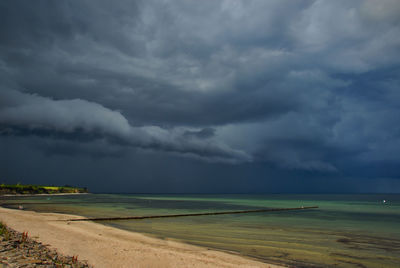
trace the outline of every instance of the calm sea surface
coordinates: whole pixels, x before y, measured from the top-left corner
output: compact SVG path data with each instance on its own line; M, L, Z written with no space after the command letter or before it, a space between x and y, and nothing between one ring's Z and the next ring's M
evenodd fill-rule
M21 203L27 209L43 212L53 212L75 214L90 217L109 217L176 214L269 208L285 208L317 205L320 209L228 215L113 221L101 222L104 224L127 230L144 233L161 238L167 238L217 249L237 252L266 262L281 263L302 267L400 267L400 195L228 195L147 195L125 194L90 194L71 196L1 197L0 203L9 203L8 207L17 207L17 203Z

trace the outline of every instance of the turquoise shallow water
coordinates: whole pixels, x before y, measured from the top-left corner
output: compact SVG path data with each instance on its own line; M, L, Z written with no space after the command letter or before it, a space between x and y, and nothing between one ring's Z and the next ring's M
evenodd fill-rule
M299 211L289 211L247 214L137 220L109 221L101 223L115 227L148 234L156 237L172 239L222 250L233 251L268 262L283 263L300 267L400 267L400 195L221 195L137 195L115 194L89 194L91 195L61 196L11 197L1 201L11 207L16 207L20 202L25 208L41 212L54 212L74 214L90 217L109 217L176 214L268 208L309 206L318 205L319 209Z

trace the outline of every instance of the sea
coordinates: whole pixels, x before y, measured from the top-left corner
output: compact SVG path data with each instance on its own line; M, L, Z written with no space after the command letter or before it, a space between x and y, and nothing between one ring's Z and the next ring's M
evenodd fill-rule
M99 221L99 223L130 231L143 233L149 236L178 241L242 255L268 263L282 264L293 267L400 267L400 194L335 194L286 195L282 194L260 195L231 194L88 194L82 195L48 196L27 196L1 197L0 202L4 207L17 208L21 205L26 209L41 212L51 212L80 215L91 218L145 216L251 210L274 208L286 208L318 206L318 208L301 210L200 216Z

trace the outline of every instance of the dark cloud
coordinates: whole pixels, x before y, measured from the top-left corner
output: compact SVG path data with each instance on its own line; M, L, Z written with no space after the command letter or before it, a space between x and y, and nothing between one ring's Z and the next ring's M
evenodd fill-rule
M184 136L191 137L195 137L204 139L209 138L215 135L215 129L210 127L206 128L204 128L198 131L185 131Z
M0 139L29 139L34 153L57 156L68 155L106 159L113 157L126 160L142 157L150 161L145 155L170 157L176 161L206 160L204 165L212 165L217 173L231 167L220 163L235 163L239 165L265 165L280 172L291 172L283 177L297 176L295 172L317 173L319 177L358 178L368 175L363 171L370 167L375 178L399 178L400 171L394 167L400 164L396 154L400 149L400 132L397 118L400 113L400 54L400 4L396 0L372 1L279 0L273 1L103 1L36 1L31 3L10 0L0 2Z
M119 112L110 110L98 104L78 99L68 100L53 100L35 95L25 94L15 91L2 91L0 96L6 104L0 111L0 133L4 135L34 135L65 139L93 140L103 138L119 144L147 149L163 150L201 158L212 161L228 161L235 162L247 161L251 159L245 152L233 149L223 144L209 142L205 143L200 140L185 139L187 132L182 129L173 129L167 130L156 126L132 127L126 119ZM198 134L198 135L201 139L203 134Z

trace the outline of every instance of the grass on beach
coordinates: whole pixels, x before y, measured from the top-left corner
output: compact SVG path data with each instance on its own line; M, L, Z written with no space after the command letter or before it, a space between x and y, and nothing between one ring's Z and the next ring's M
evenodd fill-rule
M0 223L0 236L2 236L4 240L9 240L9 233L7 228L1 221Z

